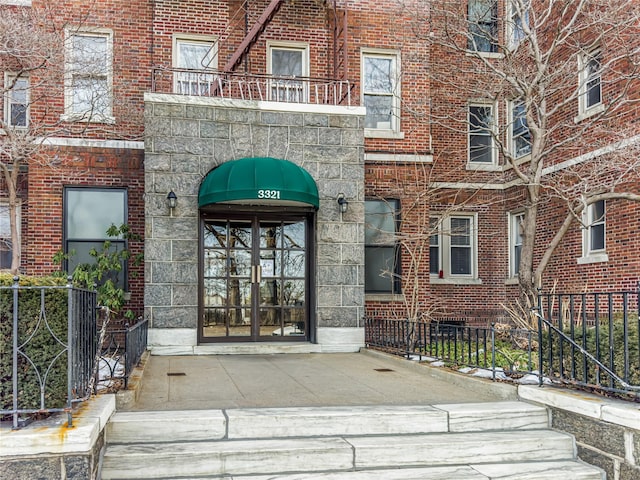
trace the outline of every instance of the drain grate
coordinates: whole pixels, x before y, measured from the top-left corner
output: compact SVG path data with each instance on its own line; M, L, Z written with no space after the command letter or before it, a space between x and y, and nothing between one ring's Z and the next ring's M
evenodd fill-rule
M387 368L376 368L375 371L380 372L394 372L394 370Z
M167 376L186 376L186 373L182 372L171 372L167 373Z

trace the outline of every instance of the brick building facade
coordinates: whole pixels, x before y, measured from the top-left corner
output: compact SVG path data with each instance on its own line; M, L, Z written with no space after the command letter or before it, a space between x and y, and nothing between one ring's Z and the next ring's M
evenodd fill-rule
M368 0L198 1L179 0L82 2L78 1L0 0L4 12L33 11L45 29L58 31L58 60L41 70L15 58L3 62L5 73L4 128L42 138L35 126L47 130L45 143L21 174L19 188L22 255L20 270L26 274L45 274L55 269L51 258L58 250L83 249L102 240L92 232L117 218L144 237L144 243L128 245L135 252L144 250L146 267L128 278L131 307L151 320L151 343L157 352L193 352L212 343L252 341L294 341L317 345L319 351L352 350L362 345L364 316L427 318L490 312L495 319L518 293L517 262L522 250L521 219L527 205L526 183L516 172L532 149L530 127L514 93L494 81L498 72L527 62L512 41L527 43L527 28L545 17L536 2L526 11L521 1L419 2L376 2ZM626 64L593 23L593 33L575 37L577 47L558 51L555 70L570 82L550 95L560 107L549 116L549 147L544 151L543 194L537 205L534 269L569 211L565 199L552 193L576 189L566 173L598 161L632 164L638 156L639 82L633 61ZM585 223L573 222L544 270L541 287L575 291L633 289L640 278L640 202L610 198L585 207ZM626 178L617 191L640 194L637 165L624 173L610 170L601 174ZM11 250L7 232L7 188L3 182L0 200L4 252ZM250 185L240 194L222 166L230 162ZM313 179L306 191L285 181L289 174ZM27 98L11 83L18 72L29 85ZM630 25L614 31L637 47ZM166 205L170 191L178 198L176 207ZM626 3L629 16L639 8L636 1ZM452 27L459 40L446 36ZM539 113L541 101L529 107Z

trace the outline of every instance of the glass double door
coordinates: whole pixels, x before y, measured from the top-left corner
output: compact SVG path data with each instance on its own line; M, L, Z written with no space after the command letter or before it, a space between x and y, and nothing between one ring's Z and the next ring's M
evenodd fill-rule
M201 264L202 268L201 282L199 340L203 342L228 341L300 341L308 339L309 322L308 317L308 219L304 216L268 218L261 215L248 215L231 218L204 218L202 224Z

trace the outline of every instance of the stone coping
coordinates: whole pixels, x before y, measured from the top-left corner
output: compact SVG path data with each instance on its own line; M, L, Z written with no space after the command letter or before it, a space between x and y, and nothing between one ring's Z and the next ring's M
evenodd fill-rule
M640 404L629 401L606 398L594 394L550 386L530 386L520 385L518 389L518 396L524 400L567 411L632 429L640 430Z
M80 404L73 412L73 427L67 427L67 415L63 413L54 415L45 420L36 422L22 429L12 430L10 425L1 428L0 441L0 458L47 453L54 454L66 454L87 453L92 449L105 426L116 409L116 399L114 394L102 394L93 397L89 400Z

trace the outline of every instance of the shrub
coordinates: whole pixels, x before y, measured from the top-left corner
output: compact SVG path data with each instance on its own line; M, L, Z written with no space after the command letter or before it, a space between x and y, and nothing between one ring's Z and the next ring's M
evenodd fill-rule
M42 396L48 408L60 408L65 405L67 393L67 356L64 352L67 341L67 290L63 288L42 289L37 287L45 286L52 287L65 285L65 279L49 277L40 278L23 276L19 279L21 288L18 294L18 343L21 347L17 362L18 376L19 409L37 409L41 407L40 402ZM12 377L13 327L13 288L0 288L0 377L0 397L2 401L2 409L13 409ZM10 287L13 283L13 276L9 274L0 274L0 287ZM45 309L40 308L44 302Z

